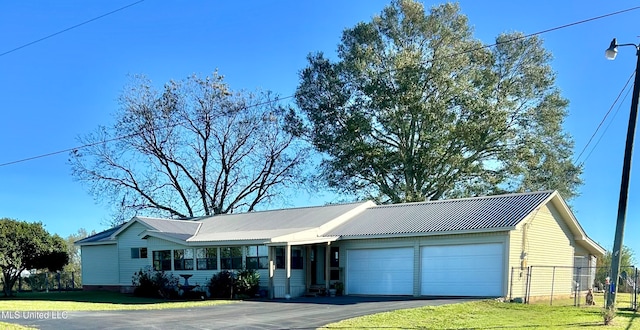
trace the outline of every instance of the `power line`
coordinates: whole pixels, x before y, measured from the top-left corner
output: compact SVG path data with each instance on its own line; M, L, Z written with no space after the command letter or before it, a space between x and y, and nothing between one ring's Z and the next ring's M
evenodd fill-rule
M629 88L623 99L619 104L612 118L609 122L591 150L589 152L585 158L580 164L581 167L587 160L600 142L615 118L619 111L622 105L631 91L632 91L632 88Z
M606 14L567 24L548 29L543 30L514 38L508 40L470 49L462 52L451 55L451 57L456 56L489 48L496 46L500 44L508 43L516 41L522 39L527 39L535 36L554 31L589 22L616 15L635 10L640 9L640 5L636 7L634 7Z
M134 136L141 133L134 133L105 140L57 151L17 160L4 163L0 163L0 167L2 167L14 164L59 154L89 147L96 145L115 141ZM571 23L540 31L501 42L503 44L508 43L565 28L612 16L635 10L640 9L640 6L627 9ZM16 50L63 32L118 11L134 5L145 0L141 0L134 3L80 24L36 41L30 43L5 53L0 54L1 56ZM496 46L500 43L496 43L471 49L454 54L451 54L450 57L457 56ZM295 97L295 95L290 95L288 96L248 106L251 107L267 104ZM177 126L179 123L173 125Z
M586 144L576 159L576 164L580 158L586 150L592 141L610 113L631 81L635 74L635 70L629 78L614 101L611 105L609 109L606 113L594 132L591 136ZM581 162L581 166L586 160L586 157L585 160Z
M74 151L90 147L120 140L136 136L142 133L132 133L130 134L122 135L118 136L108 139L94 142L74 147L39 155L3 163L0 163L0 167L6 166L28 161ZM251 108L263 105L274 103L282 100L289 99L294 97L294 95L274 99L250 105L245 108ZM173 128L183 123L179 122L165 127L166 129Z
M34 44L45 40L68 31L89 23L110 15L128 8L144 1L145 0L140 0L130 4L112 11L83 22L70 27L59 31L41 38L25 44L0 54L0 57L16 51Z

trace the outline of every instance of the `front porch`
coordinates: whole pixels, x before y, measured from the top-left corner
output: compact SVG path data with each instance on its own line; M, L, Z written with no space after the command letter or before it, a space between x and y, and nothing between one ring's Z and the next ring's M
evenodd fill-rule
M322 241L291 242L275 243L268 244L268 258L269 262L268 273L268 290L270 299L292 297L299 297L307 295L317 295L326 294L334 283L344 281L344 273L339 266L340 251L339 246L332 244L336 239L327 239Z

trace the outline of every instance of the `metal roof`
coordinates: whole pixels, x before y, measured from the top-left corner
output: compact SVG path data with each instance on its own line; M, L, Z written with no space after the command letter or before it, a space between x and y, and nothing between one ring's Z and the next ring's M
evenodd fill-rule
M340 236L345 237L429 233L500 229L512 228L525 218L552 195L554 191L537 192L448 200L375 206L367 209L350 220L325 233L324 236Z
M200 222L187 220L179 220L163 219L143 217L136 217L139 221L148 226L159 232L175 234L192 236L196 233L201 224Z
M82 244L93 243L106 242L110 241L110 236L115 232L121 228L124 224L122 224L106 230L79 240L74 242L74 244Z
M345 204L310 207L296 208L233 214L219 215L200 220L202 225L196 236L192 240L196 240L200 241L202 237L219 237L227 233L230 235L225 239L231 239L241 235L255 239L268 238L296 232L303 230L319 227L366 203L352 203L350 204Z

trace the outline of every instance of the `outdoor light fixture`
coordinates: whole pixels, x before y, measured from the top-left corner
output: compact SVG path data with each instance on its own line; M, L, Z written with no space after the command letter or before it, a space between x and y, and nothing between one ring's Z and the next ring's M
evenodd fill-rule
M634 85L626 141L619 201L614 242L612 254L611 269L611 283L608 292L606 307L609 309L614 309L615 305L620 267L622 246L625 226L631 163L638 108L638 99L640 95L640 49L638 45L632 44L617 44L616 38L614 38L605 53L606 58L612 60L616 58L618 46L632 46L636 48L636 52L637 60Z
M616 57L618 52L617 47L618 47L617 42L615 37L611 42L609 47L605 52L605 57L610 60L614 60Z

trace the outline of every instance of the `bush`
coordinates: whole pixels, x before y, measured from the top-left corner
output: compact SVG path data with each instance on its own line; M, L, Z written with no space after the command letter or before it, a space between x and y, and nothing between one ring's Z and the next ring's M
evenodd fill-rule
M258 292L259 288L259 274L256 270L248 269L243 269L236 273L226 270L221 271L217 274L213 275L208 284L210 294L212 298L232 299L234 298L246 298L255 296Z
M249 297L254 297L258 293L259 287L259 282L260 274L256 270L250 269L244 269L238 272L237 277L235 284L235 288L238 295L244 298Z
M180 280L172 274L154 270L150 267L146 267L133 274L132 282L135 287L134 291L134 295L144 297L158 297L167 299L171 299L177 297L177 287Z
M235 277L234 273L226 270L224 270L213 275L208 284L210 294L212 298L216 298L231 299L233 298L234 285Z

